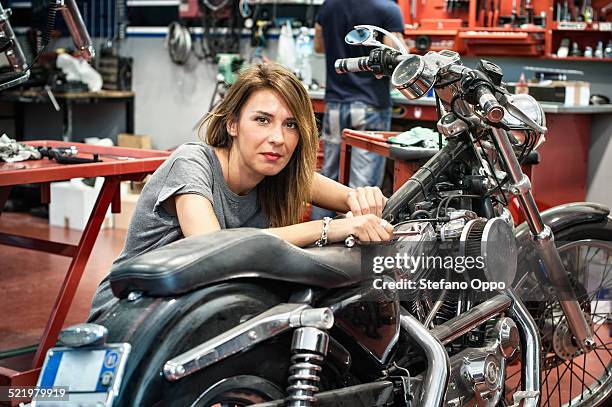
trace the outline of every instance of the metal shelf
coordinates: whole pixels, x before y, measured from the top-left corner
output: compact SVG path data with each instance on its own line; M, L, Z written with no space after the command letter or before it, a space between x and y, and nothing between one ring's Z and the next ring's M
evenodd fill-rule
M548 55L544 57L547 59L562 61L584 61L605 62L612 62L612 58L606 58L584 57L573 56L563 57L558 57L555 55Z

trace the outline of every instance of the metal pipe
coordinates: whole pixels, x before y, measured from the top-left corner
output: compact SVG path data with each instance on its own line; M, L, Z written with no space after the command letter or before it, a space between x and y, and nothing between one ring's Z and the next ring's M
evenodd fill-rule
M441 295L441 298L437 300L429 314L426 319L423 325L427 328L429 328L434 319L442 305L443 305L443 298L446 292L447 291L443 291Z
M505 164L512 186L525 186L522 190L517 191L516 195L518 195L521 205L520 205L529 224L530 229L533 234L540 234L544 229L544 224L541 217L532 195L528 179L523 172L508 137L506 131L500 128L491 128L501 157Z
M538 329L533 319L520 298L516 295L512 289L507 289L506 293L512 300L512 305L509 310L513 316L521 334L522 372L522 380L525 397L523 407L535 407L539 406L540 392L540 383L541 371L540 367L541 359L541 341Z
M444 147L426 163L407 181L393 195L387 202L381 217L390 222L397 220L401 212L406 210L407 202L412 202L427 193L426 191L432 186L435 181L435 174L441 173L450 165L454 158L460 154L471 145L462 141L457 141L449 139L448 144Z
M556 294L571 331L582 350L588 351L592 349L595 344L592 327L587 321L586 317L579 303L557 249L554 243L554 236L550 228L546 226L544 232L535 238L534 242L539 256L548 272L548 276L555 289Z
M15 72L23 72L27 67L27 62L22 50L9 21L11 13L11 9L4 9L0 3L0 32L4 32L4 37L10 41L12 45L9 48L5 53L7 59Z
M450 362L449 357L444 347L436 337L428 330L415 318L402 308L400 318L400 325L410 336L425 352L428 365L422 384L421 399L418 405L422 407L439 407L443 405L445 401L450 372Z
M333 326L334 320L332 311L327 308L312 309L307 304L280 304L213 338L169 360L164 364L163 373L167 380L175 381L207 367L228 357L246 350L259 343L270 339L290 329L308 326L323 329L329 329Z
M95 56L95 51L88 33L86 27L75 0L57 0L58 5L76 47L84 58L89 61Z
M491 318L496 316L510 308L512 304L511 298L506 295L501 294L480 304L460 315L434 328L429 332L434 336L444 345L448 344L457 338L467 333L479 325Z
M424 323L425 328L430 329L435 318L439 310L442 306L444 302L445 297L447 293L447 290L443 290L440 295L438 299L431 310ZM450 270L447 270L446 275L446 280L450 280Z
M560 300L560 304L572 333L581 348L586 351L591 349L595 344L592 330L577 300L567 273L554 244L554 236L551 229L544 224L532 194L529 179L523 173L505 130L493 127L492 131L502 159L506 165L512 184L510 188L513 194L518 196L521 208L526 218L535 242L537 250L547 272L549 278Z
M519 205L522 209L526 220L529 226L529 228L532 232L540 230L535 234L541 233L545 227L534 199L534 198L530 191L529 194L524 195L520 195L517 197L519 201Z

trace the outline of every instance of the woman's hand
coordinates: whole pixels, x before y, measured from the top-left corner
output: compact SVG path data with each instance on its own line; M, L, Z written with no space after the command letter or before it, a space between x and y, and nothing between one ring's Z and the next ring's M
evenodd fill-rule
M332 242L337 242L342 241L351 235L361 241L387 241L392 238L393 226L386 221L373 214L368 214L359 216L349 217L342 219L334 219L330 224L329 229L328 240Z
M362 215L372 214L381 217L385 205L388 199L384 196L378 187L359 187L352 190L348 194L346 203L347 202L350 212L356 217Z

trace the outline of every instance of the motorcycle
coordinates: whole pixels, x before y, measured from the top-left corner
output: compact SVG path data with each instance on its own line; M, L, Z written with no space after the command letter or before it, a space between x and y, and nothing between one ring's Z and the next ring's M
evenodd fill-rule
M393 36L376 26L358 26L345 37L348 44L374 47L368 56L335 61L338 73L361 72L390 76L392 84L410 99L422 97L433 87L439 111L438 129L447 143L388 200L382 216L395 227L392 251L415 257L427 245L446 243L459 254L481 256L482 268L465 271L499 284L492 296L475 298L465 289L454 299L444 291L417 288L397 289L406 274L398 266L372 273L371 257L380 247L356 242L300 249L261 229L236 229L183 239L128 261L111 272L105 292L110 302L92 315L87 323L67 328L60 333L61 346L49 350L38 383L42 386L69 386L71 401L111 406L357 406L518 406L559 405L592 406L604 403L612 388L612 371L607 326L610 310L596 311L600 302L605 304L612 249L612 220L608 208L592 203L573 203L539 213L520 163L542 140L547 128L542 107L529 95L510 95L503 86L501 67L483 59L475 70L462 65L458 54L448 50L412 56L401 41L394 39L395 48L377 41L378 34ZM509 195L517 198L527 222L515 227L507 207ZM421 279L433 278L432 270L424 266L410 272ZM561 382L569 370L570 386L561 394Z

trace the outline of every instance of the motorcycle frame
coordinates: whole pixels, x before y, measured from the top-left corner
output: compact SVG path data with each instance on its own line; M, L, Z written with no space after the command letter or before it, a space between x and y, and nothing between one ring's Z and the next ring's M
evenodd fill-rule
M533 241L546 270L553 287L561 300L559 301L569 326L577 341L583 350L590 350L595 344L593 337L593 331L584 314L577 299L567 300L567 298L576 298L566 271L554 242L554 235L551 228L543 222L542 217L533 197L530 180L523 172L508 137L505 129L492 127L493 140L502 159L508 171L508 175L511 181L510 192L517 197L521 209L531 232Z
M538 253L543 263L547 277L561 301L561 307L566 318L570 329L581 348L586 352L595 346L592 329L583 312L578 301L554 243L554 235L551 228L544 223L532 193L529 177L523 172L510 140L508 132L502 126L489 123L477 114L473 106L461 98L455 103L459 114L466 116L478 127L491 130L491 138L502 161L510 181L509 192L518 198L519 205L528 225ZM440 111L441 116L445 110L453 110L453 98L464 93L459 81L466 73L471 74L471 70L457 63L452 63L447 66L443 67L437 72L435 82L450 85L434 86L436 94L441 102ZM546 129L521 112L518 108L514 107L505 94L501 93L498 97L507 108L520 115L520 119L526 121L526 125L531 126L537 132L545 132Z
M523 172L506 130L498 125L492 125L477 114L473 106L462 98L455 99L464 92L460 84L463 77L471 74L472 70L461 65L457 56L454 61L444 60L436 61L436 53L430 53L434 61L439 62L439 68L432 79L437 99L442 103L438 104L441 118L447 111L456 110L456 114L467 118L474 126L484 129L490 128L492 141L510 179L509 192L517 197L521 211L525 217L538 253L544 266L541 274L546 274L545 279L549 281L560 299L560 304L571 331L581 348L586 352L595 346L592 329L581 308L554 243L554 235L552 229L544 223L532 193L530 180ZM456 137L468 139L470 145L474 139L467 125ZM513 112L517 110L503 93L500 98ZM537 127L539 131L545 131L544 127L526 117L520 119L530 121L530 125ZM403 200L404 194L393 202L402 206L411 199ZM408 91L406 97L415 98ZM434 158L444 152L440 151ZM455 121L463 124L463 120Z
M540 355L540 341L538 332L534 322L525 306L512 290L508 290L478 305L468 311L438 326L433 330L429 330L405 310L400 311L401 335L416 342L424 351L427 357L428 367L421 377L408 378L404 381L396 381L394 377L389 375L388 368L383 367L377 372L379 380L323 392L317 394L318 406L334 406L340 398L356 406L383 405L397 400L399 393L418 383L428 391L421 393L416 405L420 407L440 407L444 405L450 370L449 358L444 345L484 323L489 319L505 314L511 315L519 328L523 366L523 389L517 396L514 402L522 401L524 407L536 407L539 401L540 391L540 371L539 367ZM283 304L264 313L267 320L282 323L287 320L286 309L303 310L305 305L295 304ZM279 407L285 405L285 400L275 400L255 405L257 407ZM282 332L269 330L265 331L258 330L267 340L277 336ZM219 343L222 338L228 338L226 332L208 341ZM253 322L248 321L235 328L240 331L245 331L245 327ZM230 355L221 352L216 355L219 361ZM245 345L240 351L248 349L251 345Z
M331 337L337 339L341 350L346 356L336 357L337 360L357 358L371 371L358 375L366 381L360 385L328 391L317 394L320 406L332 403L339 397L348 397L355 401L355 405L368 405L366 400L380 400L384 396L392 400L404 391L408 397L410 391L405 387L414 387L410 379L390 381L383 385L372 383L381 379L394 379L389 373L395 359L391 357L398 350L396 345L400 336L417 344L425 352L428 368L414 380L429 391L421 392L416 405L424 407L438 407L444 405L451 367L444 345L479 326L490 319L503 314L510 314L516 321L521 339L524 390L518 394L526 406L537 406L540 392L539 381L540 340L538 330L528 311L520 299L510 290L478 305L432 330L428 329L399 305L396 291L386 290L379 299L387 297L387 301L371 301L372 290L365 284L347 290L341 290L336 295L316 301L309 295L309 304L299 303L280 304L203 343L166 362L163 373L167 380L176 381L219 362L237 353L251 349L259 343L275 338L291 329L307 326L315 326L330 330ZM383 336L377 342L384 342L386 351L382 353L369 346L368 327L355 320L356 311L373 305L372 315L377 315L390 306L398 316L398 325L397 335L387 329L380 332ZM380 329L380 321L368 319L370 329ZM284 401L277 400L260 405L266 407L283 405ZM345 346L350 349L350 353L346 352Z

